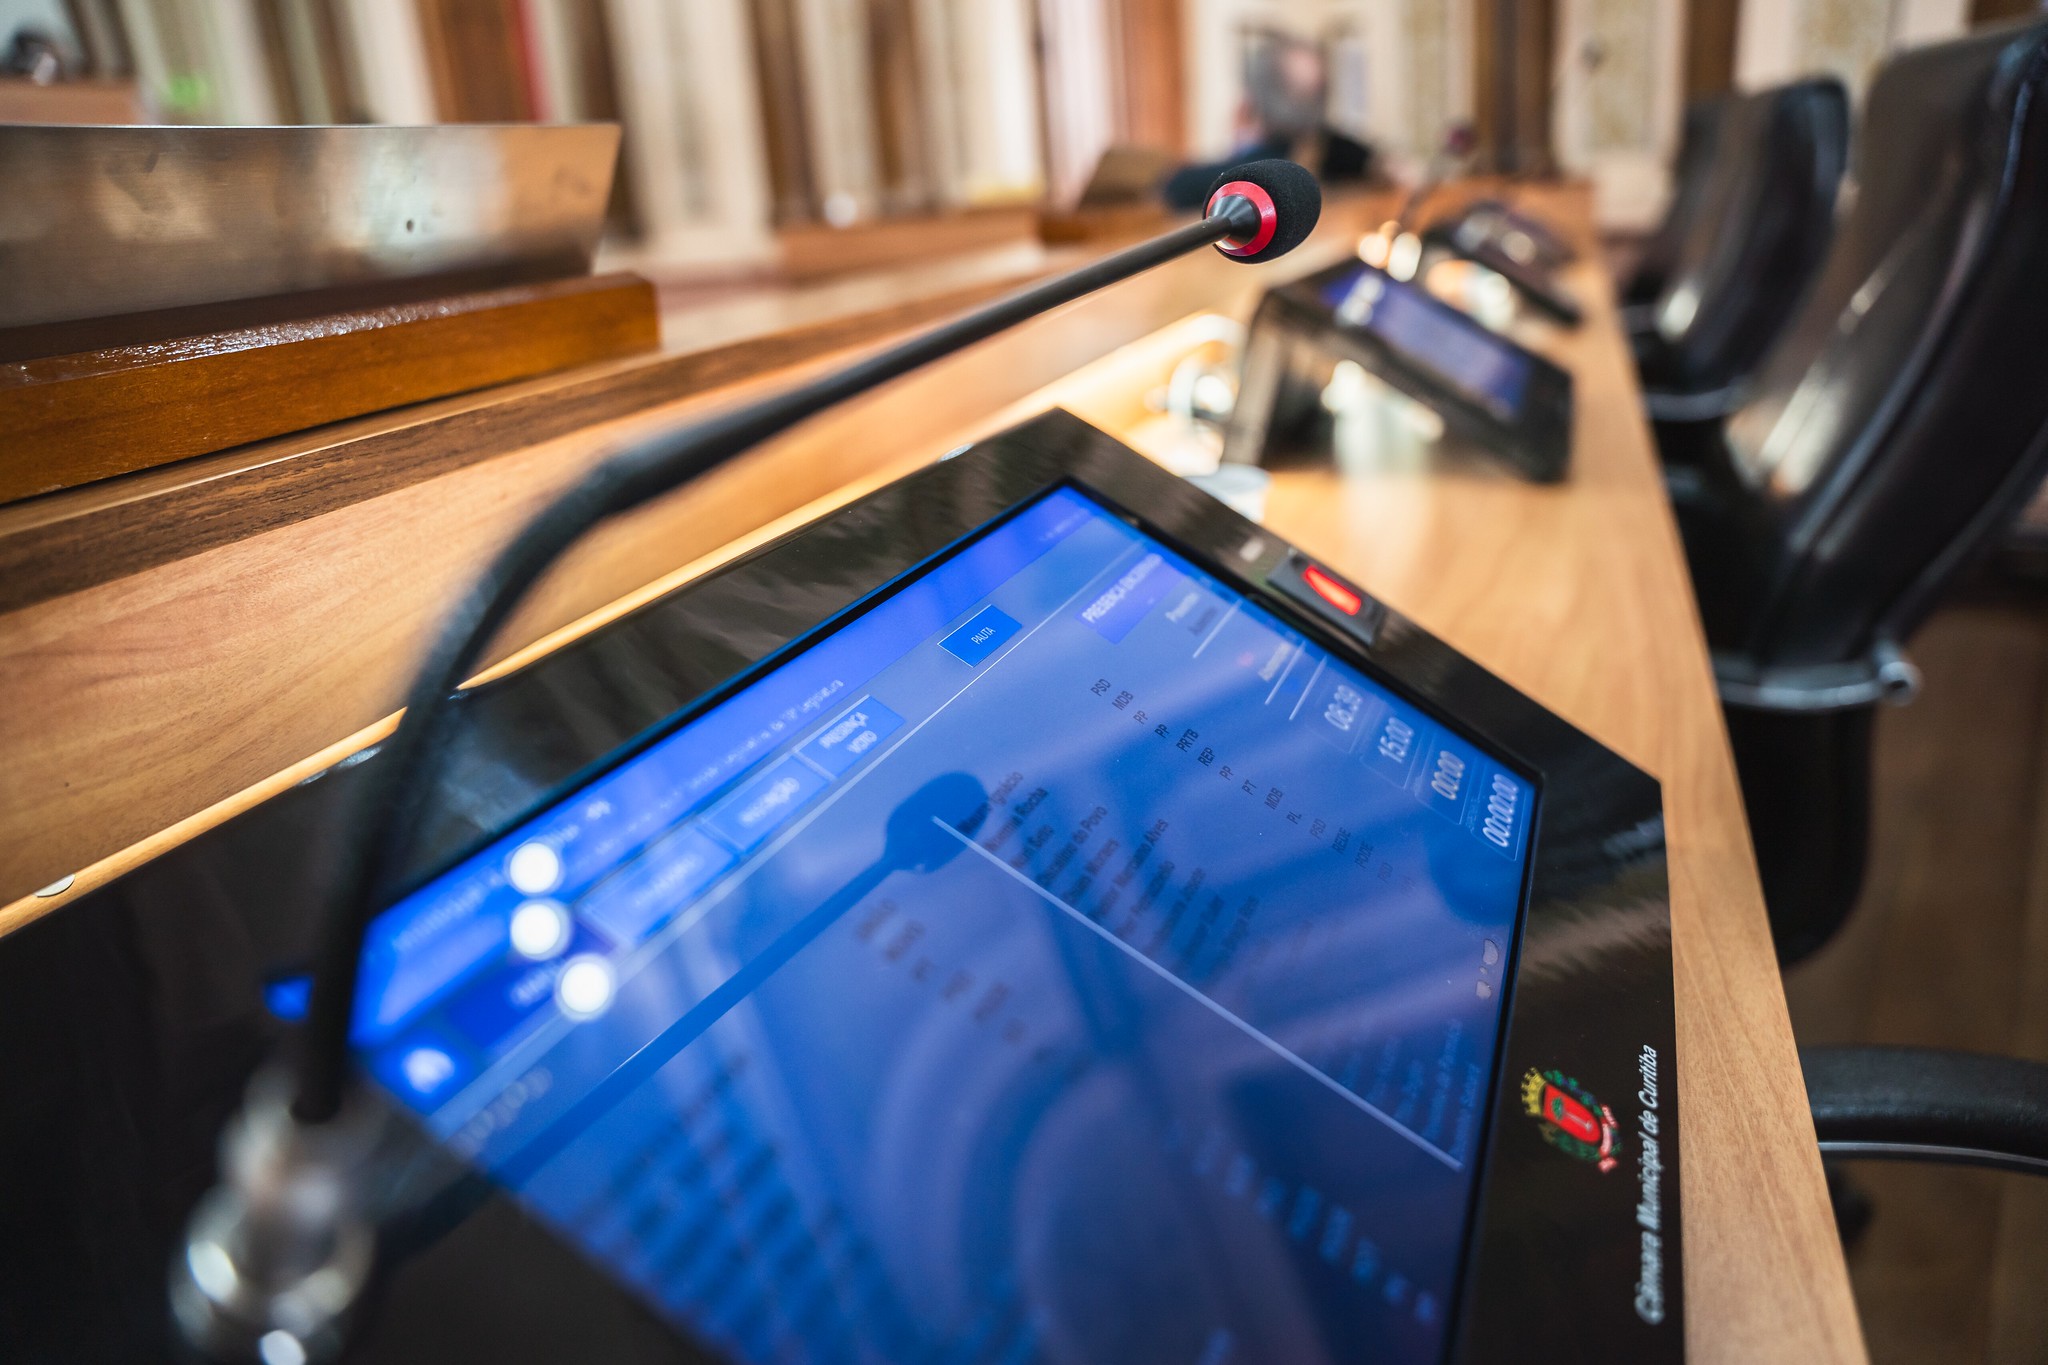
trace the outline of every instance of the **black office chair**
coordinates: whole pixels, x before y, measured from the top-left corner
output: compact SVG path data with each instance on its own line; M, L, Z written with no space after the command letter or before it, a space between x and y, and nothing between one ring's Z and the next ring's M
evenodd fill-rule
M1651 415L1661 420L1694 421L1722 417L1741 401L1741 384L1755 372L1812 284L1832 234L1837 190L1848 159L1850 120L1847 94L1840 82L1828 76L1720 101L1706 167L1690 172L1695 181L1666 273L1655 298L1630 315L1632 337Z
M2048 1178L2048 1064L1973 1053L1906 1047L1848 1046L1800 1049L1800 1059L1838 1231L1845 1246L1856 1243L1874 1214L1870 1199L1841 1165L1841 1161L1872 1159L1967 1165Z
M1969 1053L1905 1047L1830 1047L1801 1049L1800 1057L1821 1150L1825 1159L1895 1159L1956 1163L2048 1176L2048 1064Z
M1869 738L1874 704L1911 697L1918 677L1899 649L1955 576L2016 512L2041 478L2048 436L2048 66L2048 23L2037 22L1908 52L1891 62L1872 85L1859 144L1856 194L1804 306L1759 373L1749 401L1699 443L1694 467L1668 473L1715 665L1781 959L1793 962L1824 943L1848 912L1861 885L1868 817Z

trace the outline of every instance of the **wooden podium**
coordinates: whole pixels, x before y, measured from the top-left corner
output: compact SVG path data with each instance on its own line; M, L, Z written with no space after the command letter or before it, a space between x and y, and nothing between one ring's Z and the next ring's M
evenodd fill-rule
M0 197L0 274L13 283L0 297L0 504L153 468L294 431L651 349L659 343L654 291L633 276L590 277L619 143L616 125L501 126L175 127L0 126L0 183L34 187L34 192Z

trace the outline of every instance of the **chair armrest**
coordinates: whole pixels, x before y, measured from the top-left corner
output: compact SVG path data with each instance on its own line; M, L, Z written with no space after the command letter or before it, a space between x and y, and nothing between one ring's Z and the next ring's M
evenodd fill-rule
M1767 711L1807 714L1857 709L1881 703L1903 707L1916 698L1923 682L1921 672L1893 640L1881 638L1863 657L1837 663L1784 666L1759 666L1752 656L1716 650L1712 656L1717 691L1724 705ZM1673 488L1674 499L1687 494L1687 490Z
M2004 1057L1931 1049L1894 1047L1830 1047L1801 1049L1801 1059L1820 1148L1826 1156L1936 1161L1978 1165L2048 1176L2048 1065Z
M1718 389L1701 391L1644 390L1643 397L1646 411L1654 422L1699 423L1716 422L1730 415L1743 406L1746 396L1746 386L1735 384Z

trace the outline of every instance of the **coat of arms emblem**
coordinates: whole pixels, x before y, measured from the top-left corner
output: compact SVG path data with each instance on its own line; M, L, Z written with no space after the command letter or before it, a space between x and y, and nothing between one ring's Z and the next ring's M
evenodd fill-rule
M1549 1144L1606 1172L1617 1164L1618 1130L1613 1113L1573 1078L1555 1069L1542 1071L1530 1069L1523 1078L1522 1095L1525 1111L1539 1122L1540 1131Z

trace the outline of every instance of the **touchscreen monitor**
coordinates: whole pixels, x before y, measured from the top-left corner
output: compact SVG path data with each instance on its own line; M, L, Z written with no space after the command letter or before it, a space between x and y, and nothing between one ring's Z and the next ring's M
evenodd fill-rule
M1089 496L1061 486L758 669L736 690L406 896L372 926L354 1032L366 1069L436 1137L478 1166L686 1336L734 1360L1438 1361L1446 1352L1480 1165L1538 795L1532 780Z
M1505 422L1515 419L1531 374L1528 357L1475 322L1425 294L1416 286L1397 281L1379 271L1362 267L1325 285L1324 299L1336 312L1338 321L1367 329L1415 363L1425 367L1462 396Z

